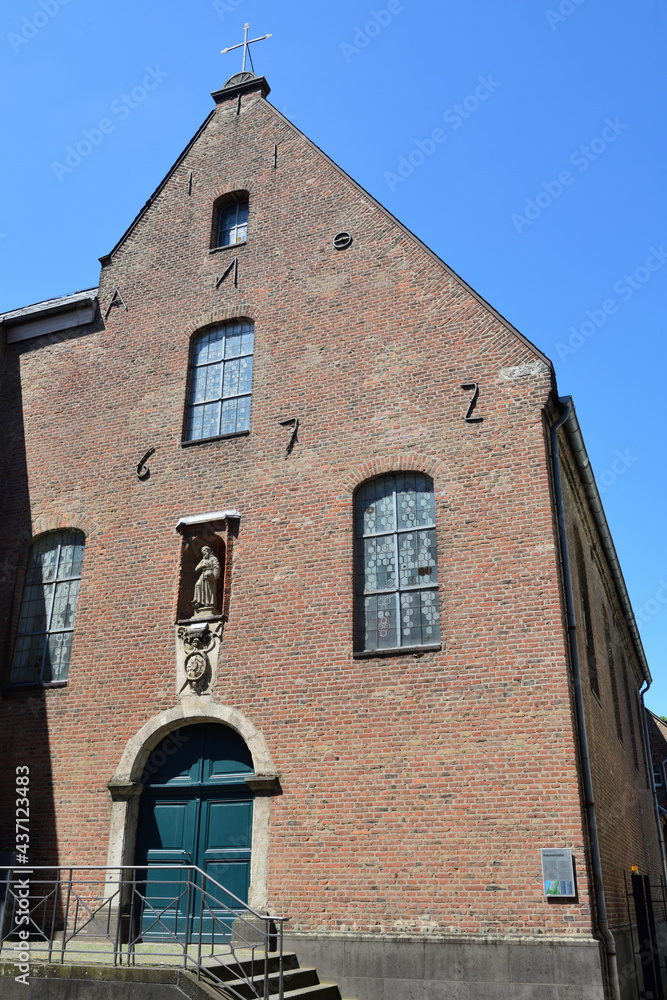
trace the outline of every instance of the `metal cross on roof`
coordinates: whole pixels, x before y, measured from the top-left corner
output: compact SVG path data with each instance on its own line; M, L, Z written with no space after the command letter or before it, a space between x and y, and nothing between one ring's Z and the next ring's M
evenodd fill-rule
M244 42L238 44L221 50L221 55L243 46L243 57L242 72L246 71L246 58L249 53L248 46L256 42L273 37L270 33L255 39L248 40L249 23L244 24Z

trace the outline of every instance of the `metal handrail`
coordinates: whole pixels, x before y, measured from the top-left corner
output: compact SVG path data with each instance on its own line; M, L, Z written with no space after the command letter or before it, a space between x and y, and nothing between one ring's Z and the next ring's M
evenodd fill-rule
M0 873L7 872L7 891L0 917L0 951L11 946L20 927L29 931L28 946L34 956L42 950L46 961L101 956L117 965L134 966L154 960L171 960L196 972L197 978L224 989L225 995L245 1000L248 994L238 992L229 981L237 978L256 1000L269 1000L269 959L277 959L278 999L284 1000L283 925L287 918L260 913L196 865L174 863L105 866L83 865L17 867L0 865ZM158 878L161 871L177 872L177 880ZM198 907L192 903L199 892ZM147 893L147 887L152 886L151 898Z

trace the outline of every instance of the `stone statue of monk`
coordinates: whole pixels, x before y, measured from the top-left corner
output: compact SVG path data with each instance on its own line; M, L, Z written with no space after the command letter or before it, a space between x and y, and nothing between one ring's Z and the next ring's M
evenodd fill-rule
M221 570L220 563L209 546L203 546L201 550L201 560L194 570L200 574L196 582L194 590L194 598L192 602L195 614L201 614L205 612L211 614L217 613L216 604L216 582L220 575Z

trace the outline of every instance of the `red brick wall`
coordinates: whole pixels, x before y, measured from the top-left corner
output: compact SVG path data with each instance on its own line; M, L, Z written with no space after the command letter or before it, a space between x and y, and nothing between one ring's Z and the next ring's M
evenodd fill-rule
M1 708L11 764L29 762L52 785L59 860L104 863L109 833L108 782L130 737L153 715L176 704L173 627L180 546L175 524L184 515L237 507L242 513L216 699L239 709L263 732L281 775L283 793L272 804L269 882L270 906L291 916L291 927L589 933L590 914L543 415L551 388L550 372L517 337L254 94L221 108L101 276L100 303L104 312L117 286L129 309L112 308L107 323L10 347L3 396L12 407L11 461L24 469L12 482L1 556L4 567L20 566L28 539L46 522L89 525L68 688L35 696L43 722L37 733L27 695L7 694ZM362 659L352 657L352 493L365 476L402 468L424 469L435 481L443 650L434 653ZM250 436L180 447L190 336L204 324L240 316L254 319L256 348ZM239 189L250 191L249 240L245 247L209 254L212 204L221 192ZM571 846L580 865L578 903L550 906L541 892L540 847ZM42 858L54 858L47 794L43 791L45 826L34 828ZM478 381L480 425L463 422L469 396L459 385ZM213 285L235 253L239 258L239 284ZM285 459L289 431L278 420L299 416L299 444ZM134 466L151 445L150 480L138 482ZM352 248L337 254L331 240L343 228L354 236ZM3 573L2 608L17 585L11 573Z
M607 906L611 927L627 924L627 911L623 872L636 865L642 874L650 873L657 883L662 875L652 795L648 773L643 726L638 693L643 680L624 617L565 437L561 431L560 444L565 470L563 481L574 596L578 646L582 677L582 684ZM579 535L588 590L600 698L592 691L582 624L580 580L576 558L575 527ZM611 653L616 677L623 741L619 740L614 707L614 696L609 658ZM605 611L609 627L609 644L605 630Z

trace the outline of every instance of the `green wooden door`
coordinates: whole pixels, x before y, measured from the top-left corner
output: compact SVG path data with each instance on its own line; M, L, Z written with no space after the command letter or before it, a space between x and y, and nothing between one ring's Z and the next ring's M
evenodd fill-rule
M217 938L228 933L234 916L227 909L238 912L239 906L225 890L247 903L250 875L253 795L242 778L253 772L251 756L241 738L227 727L215 725L188 726L178 732L180 746L154 769L142 795L137 841L136 865L169 865L165 870L146 869L140 881L140 890L145 897L140 920L141 937L145 940L164 940L174 935L182 940L199 932L200 914L204 916L202 928L207 939L213 934ZM205 879L203 888L188 886L185 865L196 865L224 888L218 889Z
M208 875L234 896L230 895L204 879L203 932L208 939L213 931L217 937L228 933L234 915L241 911L233 896L247 902L249 890L253 800L214 795L202 801L200 813L200 833L196 864ZM199 920L196 911L193 920ZM192 930L199 928L197 923Z
M141 863L145 862L149 865L174 865L166 869L155 870L140 887L146 898L143 908L141 929L144 939L162 939L174 934L181 937L185 934L192 907L187 875L184 866L196 863L193 855L198 807L197 799L171 796L149 795L143 804L143 833L145 849Z

